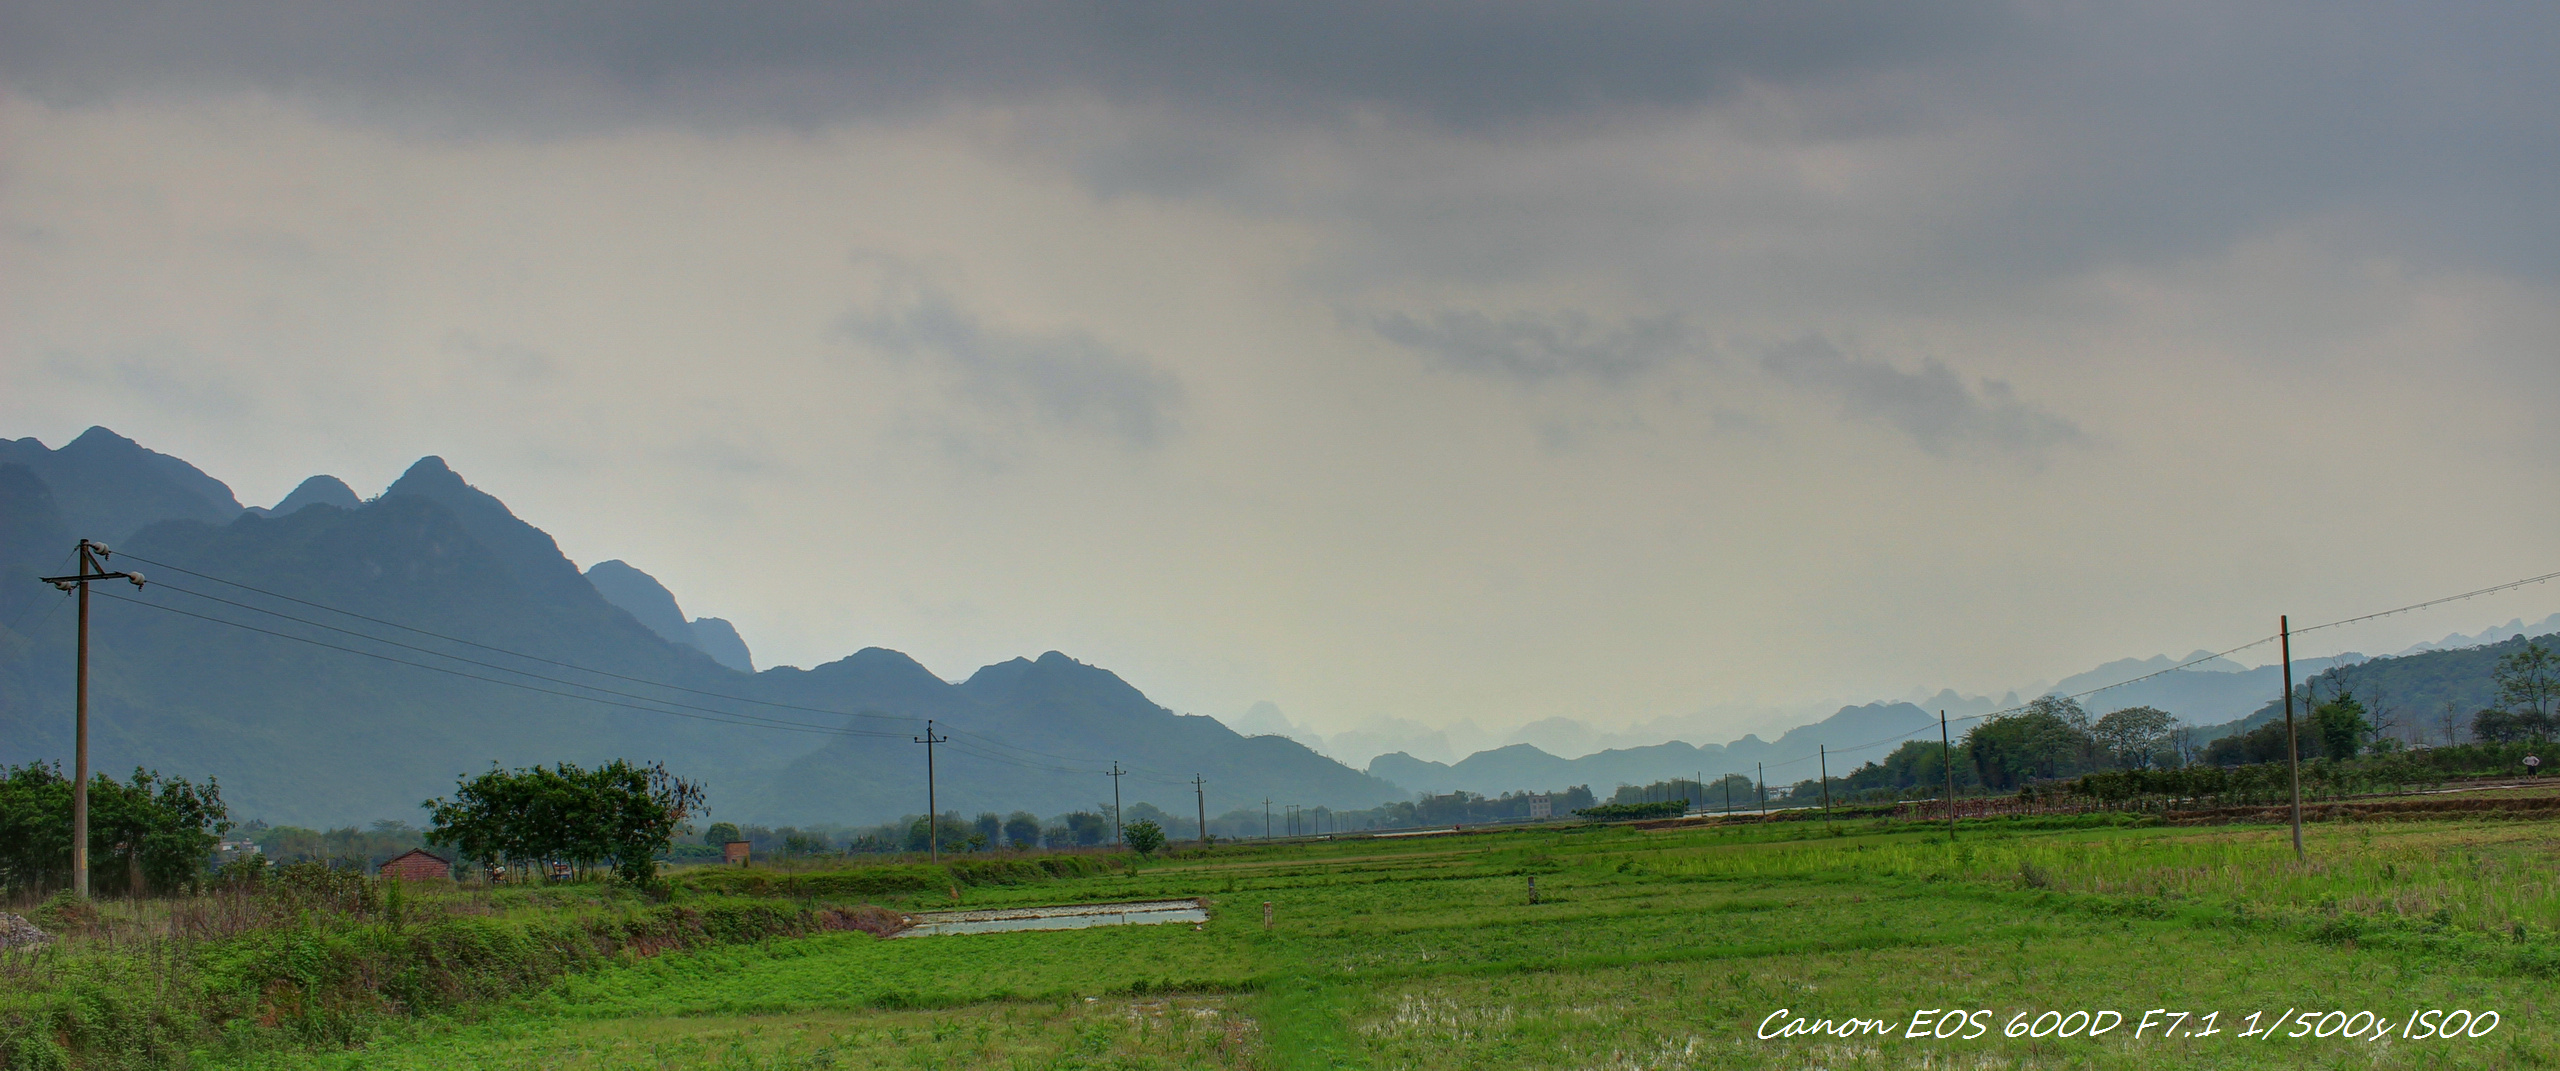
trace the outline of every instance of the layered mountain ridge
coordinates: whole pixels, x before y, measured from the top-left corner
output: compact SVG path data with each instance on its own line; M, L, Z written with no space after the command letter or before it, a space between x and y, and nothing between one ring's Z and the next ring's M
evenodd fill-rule
M1111 798L1110 763L1137 770L1123 797L1177 807L1201 775L1214 811L1275 794L1340 807L1374 805L1403 791L1286 741L1245 739L1211 719L1173 714L1110 672L1053 652L991 666L954 685L898 652L871 647L822 666L753 671L744 643L718 618L684 619L672 595L636 567L581 573L551 538L433 456L419 460L377 499L359 501L341 481L316 476L272 511L243 509L218 480L99 428L56 452L29 438L0 444L0 713L0 762L68 761L73 630L60 593L37 583L83 533L112 542L116 564L148 571L149 587L96 586L92 633L92 769L112 773L140 766L220 782L237 818L311 824L419 817L418 804L481 768L561 761L660 760L709 784L718 818L769 823L871 822L926 809L925 719L935 720L935 785L943 810L1060 812ZM86 481L68 503L45 473Z

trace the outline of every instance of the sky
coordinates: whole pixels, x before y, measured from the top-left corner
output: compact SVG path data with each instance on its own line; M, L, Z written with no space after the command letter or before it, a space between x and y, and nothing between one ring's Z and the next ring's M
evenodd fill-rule
M61 444L96 423L198 464L259 505L324 471L371 495L430 453L550 532L580 565L618 557L662 579L690 613L732 619L764 664L816 664L873 644L906 651L945 677L1052 648L1112 669L1173 709L1232 717L1265 700L1317 730L1694 720L1695 738L1763 729L1773 710L1943 687L1994 695L2116 659L2241 644L2292 618L2325 622L2558 569L2560 409L2560 10L2547 5L1186 3L0 4L0 434ZM2558 584L2322 634L2331 649L2382 650L2560 608Z

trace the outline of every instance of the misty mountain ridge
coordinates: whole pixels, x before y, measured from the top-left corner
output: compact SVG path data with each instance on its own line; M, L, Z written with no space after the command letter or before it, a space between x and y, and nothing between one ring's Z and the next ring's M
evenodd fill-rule
M1055 813L1110 799L1109 761L1133 770L1123 797L1179 805L1199 774L1217 811L1275 794L1334 807L1366 807L1405 793L1288 741L1239 737L1212 719L1174 715L1113 674L1054 652L992 665L954 685L897 652L874 647L816 667L747 672L712 657L724 637L748 661L733 629L713 618L683 622L672 595L635 568L617 579L657 592L637 613L609 598L542 532L434 457L422 458L379 497L352 506L325 484L293 512L253 511L189 490L178 463L97 428L63 451L10 442L11 455L75 474L113 462L111 479L149 492L137 503L100 491L67 510L34 464L0 461L0 565L24 581L0 585L0 709L31 712L0 739L0 763L68 759L72 624L55 591L27 580L63 560L82 524L135 522L115 562L165 562L146 589L100 588L92 635L92 750L97 770L146 766L186 778L218 777L235 816L310 825L417 816L417 802L490 765L662 759L711 785L713 814L739 822L870 822L924 809L923 719L951 737L935 754L944 808ZM312 603L426 631L410 633L314 608Z

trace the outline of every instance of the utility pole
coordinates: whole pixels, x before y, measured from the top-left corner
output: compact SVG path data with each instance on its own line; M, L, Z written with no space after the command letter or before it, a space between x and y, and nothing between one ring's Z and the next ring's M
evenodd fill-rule
M1200 842L1205 847L1210 843L1205 821L1205 782L1196 772L1193 781L1195 788L1195 800L1198 811Z
M1765 763L1755 762L1755 766L1758 780L1757 785L1760 815L1765 820L1766 812Z
M78 626L75 698L75 766L73 788L72 841L74 889L83 900L90 894L88 816L89 769L88 756L88 667L90 603L90 581L124 578L140 589L146 581L139 572L107 572L99 562L112 556L109 547L82 538L77 544L78 572L73 576L40 578L66 592L78 592Z
M1266 814L1266 841L1272 840L1272 831L1271 800L1267 796L1264 801Z
M1122 842L1122 809L1119 779L1128 772L1120 769L1115 760L1108 776L1112 777L1114 784L1114 796L1113 813L1114 831L1113 842L1116 846Z
M2292 839L2298 862L2306 861L2301 832L2301 801L2298 744L2295 719L2295 703L2289 645L2289 621L2287 615L2280 615L2280 647L2283 666L2283 679L2291 802Z
M1941 710L1942 743L1942 768L1944 769L1947 789L1947 809L1950 828L1950 838L1952 843L1956 833L1955 787L1953 772L1952 751L1945 711Z
M1831 817L1831 805L1828 789L1827 762L1827 750L1825 745L1818 745L1818 759L1820 766L1823 805L1826 821Z
M928 719L926 735L914 738L914 742L926 745L928 760L928 787L929 811L927 822L933 862L938 865L939 857L938 843L939 819L934 770L933 745L942 742L948 742L948 736L937 737L933 731L933 719Z

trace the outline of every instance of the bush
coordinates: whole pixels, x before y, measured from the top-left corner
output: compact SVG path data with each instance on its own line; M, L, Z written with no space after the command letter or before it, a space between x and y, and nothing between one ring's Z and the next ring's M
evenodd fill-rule
M1150 820L1141 820L1124 827L1123 839L1131 849L1143 857L1150 856L1165 845L1166 837L1160 826Z

